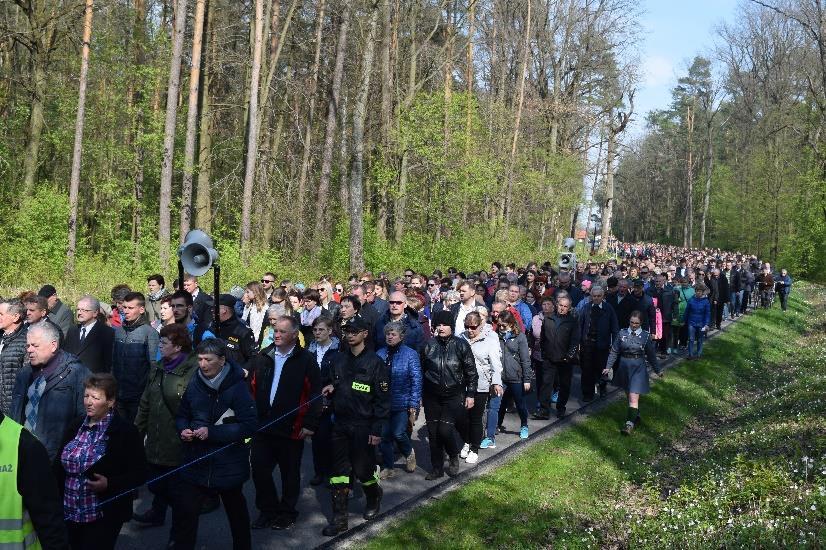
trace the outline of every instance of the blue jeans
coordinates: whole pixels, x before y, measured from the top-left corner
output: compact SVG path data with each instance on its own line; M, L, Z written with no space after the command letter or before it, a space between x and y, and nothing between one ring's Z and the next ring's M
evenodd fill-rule
M704 337L705 337L705 332L701 331L702 327L697 327L689 325L688 328L689 340L688 353L689 357L694 356L699 357L702 353ZM696 341L696 352L694 351L695 345Z
M499 410L503 398L492 393L488 403L488 410L486 428L486 438L495 439L496 432L498 425Z
M383 431L380 446L384 468L392 468L395 461L394 447L394 443L397 443L401 452L405 457L409 456L412 450L411 442L407 433L408 411L405 409L398 411L392 411Z
M741 313L742 306L742 302L743 290L730 293L730 311L732 315L737 315Z

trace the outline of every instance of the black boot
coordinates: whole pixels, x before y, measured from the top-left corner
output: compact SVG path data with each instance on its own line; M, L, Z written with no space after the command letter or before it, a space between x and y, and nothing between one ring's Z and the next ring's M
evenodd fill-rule
M381 500L384 492L377 482L363 487L366 498L366 502L364 514L363 516L365 520L371 520L379 513Z
M334 487L331 491L333 510L333 519L331 523L323 529L322 534L325 536L335 536L348 530L348 512L347 508L349 487Z

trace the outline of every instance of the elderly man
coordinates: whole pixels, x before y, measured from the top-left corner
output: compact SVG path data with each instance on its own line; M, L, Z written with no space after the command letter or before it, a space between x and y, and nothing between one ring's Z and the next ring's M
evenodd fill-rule
M391 322L400 322L405 326L406 330L403 344L418 352L424 341L424 336L417 312L407 308L407 297L403 291L395 291L389 295L388 306L388 312L379 319L374 328L374 338L376 349L384 348L386 344L384 331L384 327Z
M38 296L45 298L47 302L49 317L53 322L59 326L64 336L73 323L73 316L68 307L64 305L58 297L55 287L51 285L45 285L38 291Z
M590 295L590 301L583 306L578 317L581 337L581 385L583 396L583 401L590 402L595 398L595 386L599 379L599 397L604 397L606 393L606 381L599 378L607 360L613 340L617 337L619 330L616 314L611 307L605 300L604 289L600 286L593 286Z
M0 303L0 410L5 414L9 413L12 402L12 395L17 373L24 365L28 363L26 351L27 343L26 339L28 326L24 323L25 319L25 308L19 300L9 300Z
M556 303L556 313L543 319L541 335L541 347L543 359L543 376L542 391L539 397L539 408L534 416L538 419L548 419L551 406L551 400L555 377L559 376L559 393L556 405L558 419L564 417L570 392L573 367L577 362L577 352L580 342L580 330L578 320L572 313L572 302L570 296L558 296Z
M78 302L76 314L78 324L70 328L67 334L64 349L68 352L74 354L92 373L111 372L112 366L112 354L114 339L114 330L99 320L100 302L94 297L87 295L81 298Z
M29 327L27 335L27 353L30 364L18 371L13 392L12 404L9 416L33 433L46 447L50 460L54 460L60 450L68 426L79 417L85 415L84 397L84 382L91 373L75 356L59 349L59 333L55 327L46 323L39 323Z

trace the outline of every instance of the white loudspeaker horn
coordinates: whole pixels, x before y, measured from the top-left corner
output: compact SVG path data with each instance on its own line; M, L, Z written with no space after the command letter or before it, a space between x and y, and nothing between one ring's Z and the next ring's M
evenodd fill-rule
M186 236L185 241L178 249L178 254L185 271L190 274L196 276L200 276L206 273L218 259L219 255L215 249L212 239L202 230L195 229L188 232Z

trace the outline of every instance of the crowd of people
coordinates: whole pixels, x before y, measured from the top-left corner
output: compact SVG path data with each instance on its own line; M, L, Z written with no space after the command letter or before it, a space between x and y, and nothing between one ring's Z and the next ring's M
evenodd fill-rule
M580 262L570 272L553 263L501 266L466 274L454 268L423 275L409 268L399 277L366 272L338 282L324 276L309 284L278 279L273 272L219 296L217 305L190 274L170 291L162 274L148 276L146 294L125 285L114 286L108 301L87 294L77 301L74 315L51 284L0 303L0 472L17 474L0 478L4 519L0 540L28 548L113 548L126 521L160 527L171 510L169 548L194 549L200 515L223 504L235 549L251 548L251 529L288 529L298 521L302 455L310 439L314 469L310 485L329 485L334 516L322 534L332 536L348 530L348 496L357 480L365 495L364 519L380 513L383 479L418 470L411 438L413 424L423 409L430 457L426 481L459 474L461 463L474 464L504 430L509 411L517 414L520 439L531 437L530 419L564 418L576 368L581 372L581 400L604 398L611 383L627 393L628 413L620 433L630 436L640 421L640 396L649 392L649 366L662 377L660 361L672 354L699 359L707 332L758 307L771 307L777 295L785 312L792 281L785 269L777 273L752 255L649 244L615 243L615 260ZM136 491L146 483L153 499L147 510L133 510ZM252 521L242 489L251 476L255 491L256 518ZM536 409L529 411L530 395L536 394ZM277 466L281 493L272 476Z

